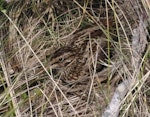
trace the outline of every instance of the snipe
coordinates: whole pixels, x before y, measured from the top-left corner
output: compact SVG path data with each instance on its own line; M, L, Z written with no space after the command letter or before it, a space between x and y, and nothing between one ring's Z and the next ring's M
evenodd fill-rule
M49 62L54 75L58 75L59 76L63 79L68 80L75 80L80 78L84 76L88 76L94 72L94 70L97 72L101 70L103 66L101 65L99 61L103 60L106 58L105 53L106 55L105 51L107 47L107 43L106 38L102 32L97 26L93 27L89 27L82 30L80 30L74 33L74 35L70 38L68 44L62 47L61 47L52 53L50 57L50 62Z

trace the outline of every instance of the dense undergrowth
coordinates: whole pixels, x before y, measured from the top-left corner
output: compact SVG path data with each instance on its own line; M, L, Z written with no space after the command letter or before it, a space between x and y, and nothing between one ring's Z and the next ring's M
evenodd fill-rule
M0 45L0 60L1 64L0 75L0 116L5 117L41 116L46 117L67 117L71 116L88 117L100 117L109 103L116 88L123 80L130 78L135 79L132 90L124 99L122 104L121 104L119 116L130 116L145 117L150 115L150 66L150 61L149 42L147 42L146 48L140 48L144 50L140 59L141 63L140 62L139 72L135 73L134 71L132 57L132 41L133 31L139 24L141 16L148 23L150 7L146 0L145 1L115 0L85 0L81 1L77 0L42 0L44 1L36 0L17 0L6 3L8 2L2 1L0 3ZM147 29L145 29L147 36L147 41L149 41L149 36L148 31L149 25L147 25Z

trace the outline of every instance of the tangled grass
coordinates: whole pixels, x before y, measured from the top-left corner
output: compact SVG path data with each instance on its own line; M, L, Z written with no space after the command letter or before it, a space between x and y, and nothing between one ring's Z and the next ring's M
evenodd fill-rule
M144 117L150 115L150 82L149 78L150 64L149 42L146 48L142 48L144 51L140 59L141 63L138 72L135 72L132 65L132 42L133 30L138 26L141 14L148 23L150 5L149 7L148 0L134 2L127 0L120 1L118 0L112 0L111 2L107 0L87 0L82 1L74 0L73 1L57 0L50 1L46 0L41 1L39 0L33 1L27 0L17 1L18 0L7 3L3 3L1 7L0 24L1 49L0 52L1 71L0 76L0 115L6 117L38 116L63 117L73 116L88 117L101 116L109 103L117 86L123 81L129 77L136 80L135 81L132 88L123 100L120 107L119 116L137 116ZM50 64L50 58L55 51L64 47L70 44L70 41L74 41L77 37L84 41L85 37L88 40L93 39L97 44L101 37L102 33L105 37L107 44L106 48L101 48L105 57L104 59L99 61L98 57L92 54L88 57L93 57L91 63L87 63L87 66L93 65L93 69L89 70L89 75L83 76L76 80L63 80L61 74L55 73ZM99 65L103 67L97 72L95 66ZM148 27L147 28L147 41L149 40ZM95 27L96 25L97 29L93 28L86 30L90 27ZM89 51L93 48L89 46ZM92 37L88 35L94 35Z

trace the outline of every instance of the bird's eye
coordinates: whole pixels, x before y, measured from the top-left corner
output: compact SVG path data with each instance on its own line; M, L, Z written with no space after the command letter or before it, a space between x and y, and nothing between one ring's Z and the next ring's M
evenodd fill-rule
M59 58L59 61L62 62L63 60L63 58Z

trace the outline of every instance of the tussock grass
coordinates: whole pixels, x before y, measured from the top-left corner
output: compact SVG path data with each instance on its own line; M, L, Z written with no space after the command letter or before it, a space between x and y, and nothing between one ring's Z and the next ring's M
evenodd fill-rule
M149 43L142 56L140 69L137 74L132 65L132 37L133 31L138 25L140 14L144 13L146 21L149 17L149 6L144 1L138 1L138 6L133 2L131 5L131 1L125 0L121 2L118 0L110 2L106 0L96 1L80 1L76 0L70 1L59 0L51 1L32 1L26 0L7 3L6 12L1 9L0 34L1 40L0 60L1 64L0 81L0 116L15 116L19 117L26 116L54 116L58 117L69 116L92 117L101 116L107 106L110 102L112 96L116 88L120 83L128 78L136 79L133 86L124 99L121 104L119 116L141 116L139 117L149 116L150 112L150 90L149 69L150 71L149 60L150 55L149 48ZM51 60L57 50L61 50L78 39L79 37L81 41L77 41L77 47L83 41L88 41L88 61L85 66L88 66L88 73L79 77L75 80L69 80L63 76L63 73L69 72L68 65L65 66L60 73L55 72ZM101 43L102 38L107 46L103 46ZM105 58L100 60L100 56L105 56ZM102 68L97 70L97 66L102 66ZM99 55L99 48L102 51ZM95 49L92 45L96 45ZM58 64L58 68L62 67Z

